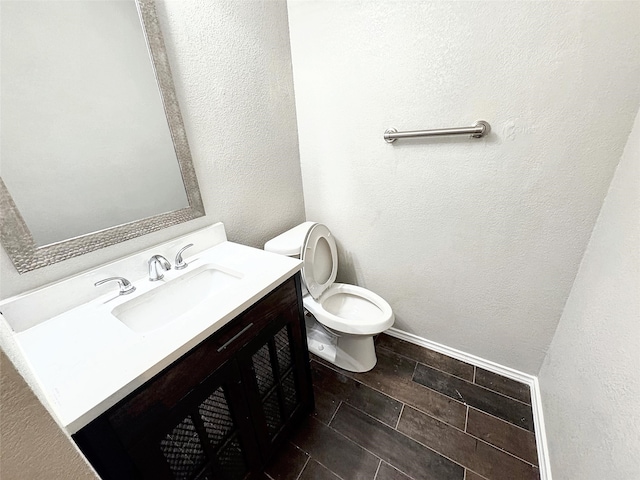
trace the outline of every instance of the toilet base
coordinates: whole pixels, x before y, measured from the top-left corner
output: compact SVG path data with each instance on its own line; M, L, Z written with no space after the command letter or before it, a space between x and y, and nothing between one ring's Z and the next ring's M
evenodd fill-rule
M308 311L306 317L307 329L306 327L309 351L344 370L357 373L365 372L373 369L377 362L373 335L354 335L337 332L321 325Z
M373 335L367 335L363 336L357 335L344 334L338 338L335 361L333 363L337 366L345 370L358 373L369 371L374 368L377 362L373 337Z

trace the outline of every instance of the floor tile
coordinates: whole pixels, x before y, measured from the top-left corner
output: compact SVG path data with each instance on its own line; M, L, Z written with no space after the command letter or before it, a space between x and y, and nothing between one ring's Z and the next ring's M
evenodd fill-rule
M418 411L410 407L405 407L398 425L398 430L413 439L427 446L458 463L467 467L491 480L503 480L507 479L528 480L540 479L537 468L465 433ZM337 415L341 414L339 409Z
M433 367L469 381L473 381L474 370L474 366L440 353L396 338L382 333L378 338L376 345L412 359L416 361Z
M372 480L378 467L379 459L339 433L313 418L308 418L294 436L292 442L301 449L310 455L312 459L317 461L336 474L344 479L355 480Z
M310 460L304 469L298 480L341 480L340 478L325 467L314 460Z
M412 480L411 478L385 462L382 462L375 480Z
M538 465L535 434L515 426L509 423L492 416L488 415L473 408L469 409L467 424L467 432L520 458L535 465Z
M396 380L401 380L410 381L416 366L417 362L406 357L398 354L390 350L382 348L378 348L376 352L377 354L377 362L374 368L368 372L352 374L355 379L366 377L372 375L378 377L383 383L386 378L392 378Z
M529 386L525 384L488 371L481 368L477 368L475 379L475 383L483 386L502 394L516 399L528 404L531 404L531 396Z
M344 403L339 408L330 425L344 435L354 441L406 474L416 480L428 479L449 480L463 480L464 469L459 465L442 456L364 413Z
M380 347L378 351L378 362L375 368L369 372L359 374L355 374L353 378L402 402L411 405L444 421L460 428L464 428L466 408L463 404L447 396L424 387L411 380L417 363Z
M402 403L351 378L316 362L312 360L311 365L314 387L314 391L319 393L319 396L330 396L338 401L344 401L385 423L395 428L402 407Z
M281 448L276 457L264 471L274 480L296 480L308 460L309 456L304 452L289 442Z
M325 424L328 424L335 413L341 401L340 398L327 392L322 391L314 386L314 399L315 407L312 415L318 420Z
M414 377L414 381L455 399L528 430L533 432L534 426L531 406L492 391L478 385L473 384L425 365L418 363Z
M434 480L538 480L539 474L529 390L528 386L478 368L472 366L383 334L377 340L378 363L372 371L360 374L345 371L312 355L311 366L314 381L315 410L299 428L290 445L286 446L266 471L264 479L281 480L383 480L420 480L425 477Z

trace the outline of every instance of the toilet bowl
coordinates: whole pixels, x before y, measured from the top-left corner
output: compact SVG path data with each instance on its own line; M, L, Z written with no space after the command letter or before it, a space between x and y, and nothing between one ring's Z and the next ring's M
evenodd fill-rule
M303 262L302 277L304 288L303 303L305 308L320 325L320 330L307 322L307 331L315 333L307 336L310 350L341 368L354 372L363 372L372 369L377 362L373 337L391 327L394 322L394 314L388 303L378 295L364 288L349 284L335 283L338 265L336 240L325 225L313 222L305 222L267 242L264 247L266 251L300 258Z

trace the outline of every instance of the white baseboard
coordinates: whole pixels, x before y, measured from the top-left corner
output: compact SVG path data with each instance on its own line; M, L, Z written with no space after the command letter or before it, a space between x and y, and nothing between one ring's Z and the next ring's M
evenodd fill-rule
M514 380L529 385L531 392L531 402L533 414L538 458L541 480L552 480L549 457L540 391L537 377L499 364L426 339L410 333L405 332L396 328L391 328L384 332L389 335L432 350Z

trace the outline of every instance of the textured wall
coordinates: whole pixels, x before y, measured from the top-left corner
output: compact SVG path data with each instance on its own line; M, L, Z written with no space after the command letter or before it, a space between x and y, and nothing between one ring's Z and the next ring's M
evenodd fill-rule
M97 477L89 466L52 419L4 354L0 351L0 459L0 478L7 480L92 479Z
M325 222L338 238L342 264L338 279L363 285L386 298L395 310L398 328L532 374L537 373L556 327L592 229L637 110L640 97L640 2L455 2L380 0L374 2L354 1L289 0L288 4L302 171L307 219ZM403 130L471 125L480 118L490 121L494 133L482 140L459 138L399 141L389 146L381 137L390 126Z
M640 277L640 112L602 208L552 343L539 375L553 476L558 480L579 478L585 480L640 478L640 413L637 408L640 394Z
M230 240L258 247L271 237L303 221L304 215L291 68L286 6L284 1L191 0L187 1L158 1L158 9L179 100L207 215L199 219L22 275L18 274L4 251L0 252L0 298L5 298L85 270L218 221L224 222Z

